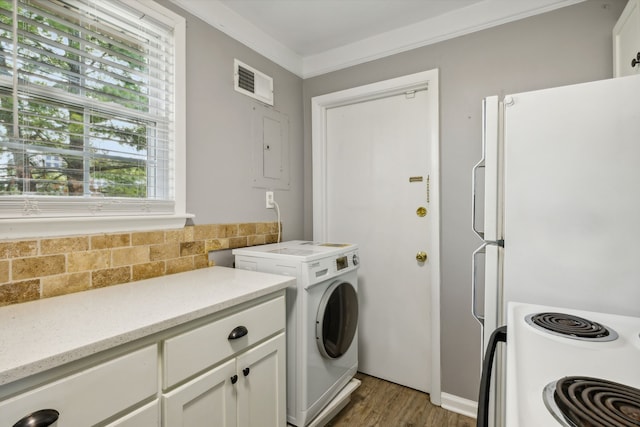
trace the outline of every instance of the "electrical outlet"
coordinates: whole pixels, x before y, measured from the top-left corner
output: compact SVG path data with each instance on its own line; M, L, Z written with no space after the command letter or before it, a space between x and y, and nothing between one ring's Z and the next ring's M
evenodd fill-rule
M267 191L266 194L266 208L270 209L274 208L274 195L273 191Z

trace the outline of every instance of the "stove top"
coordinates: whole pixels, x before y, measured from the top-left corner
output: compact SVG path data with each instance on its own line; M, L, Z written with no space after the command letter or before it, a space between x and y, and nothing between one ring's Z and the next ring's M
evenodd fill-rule
M550 312L544 312L527 315L524 321L536 328L560 336L587 341L612 341L618 338L618 334L613 330L597 322L574 315L566 313Z
M640 427L640 399L636 396L640 389L640 318L554 307L517 303L509 303L507 325L509 331L506 348L506 426L530 427L549 426L577 427L598 426L625 427L629 426ZM588 420L593 414L585 415L575 409L585 407L602 417L605 412L616 421ZM620 390L633 391L631 403L615 396ZM583 398L590 399L596 397L597 403L584 403Z
M571 427L592 426L635 427L640 426L640 389L622 384L598 378L572 376L574 377L565 377L549 384L544 389L543 396L545 404L554 417L563 425Z

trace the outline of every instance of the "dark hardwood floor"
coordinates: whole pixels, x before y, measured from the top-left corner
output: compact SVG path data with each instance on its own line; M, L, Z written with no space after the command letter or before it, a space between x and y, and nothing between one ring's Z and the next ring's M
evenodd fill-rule
M360 386L352 395L350 402L326 427L475 427L476 423L474 419L448 411L430 403L429 395L415 390L360 373L355 376L363 382Z

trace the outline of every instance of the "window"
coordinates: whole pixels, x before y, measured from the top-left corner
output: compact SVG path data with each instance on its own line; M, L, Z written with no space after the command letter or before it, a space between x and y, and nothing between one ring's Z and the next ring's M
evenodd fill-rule
M149 228L172 225L162 224L162 218L172 217L176 225L184 223L184 103L184 19L152 2L131 0L0 0L0 221L26 223L21 229L28 229L45 219L67 225L71 230L88 218L93 231L112 231L114 222L122 224L114 228L141 228L133 223L143 223ZM110 228L95 230L96 219L109 217ZM161 221L148 221L149 217L155 217Z

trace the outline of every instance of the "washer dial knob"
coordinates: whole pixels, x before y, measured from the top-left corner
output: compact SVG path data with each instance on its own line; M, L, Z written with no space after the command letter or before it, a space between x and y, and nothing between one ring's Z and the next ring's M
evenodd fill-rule
M359 258L357 254L353 254L352 258L352 262L354 266L357 266L359 263Z

